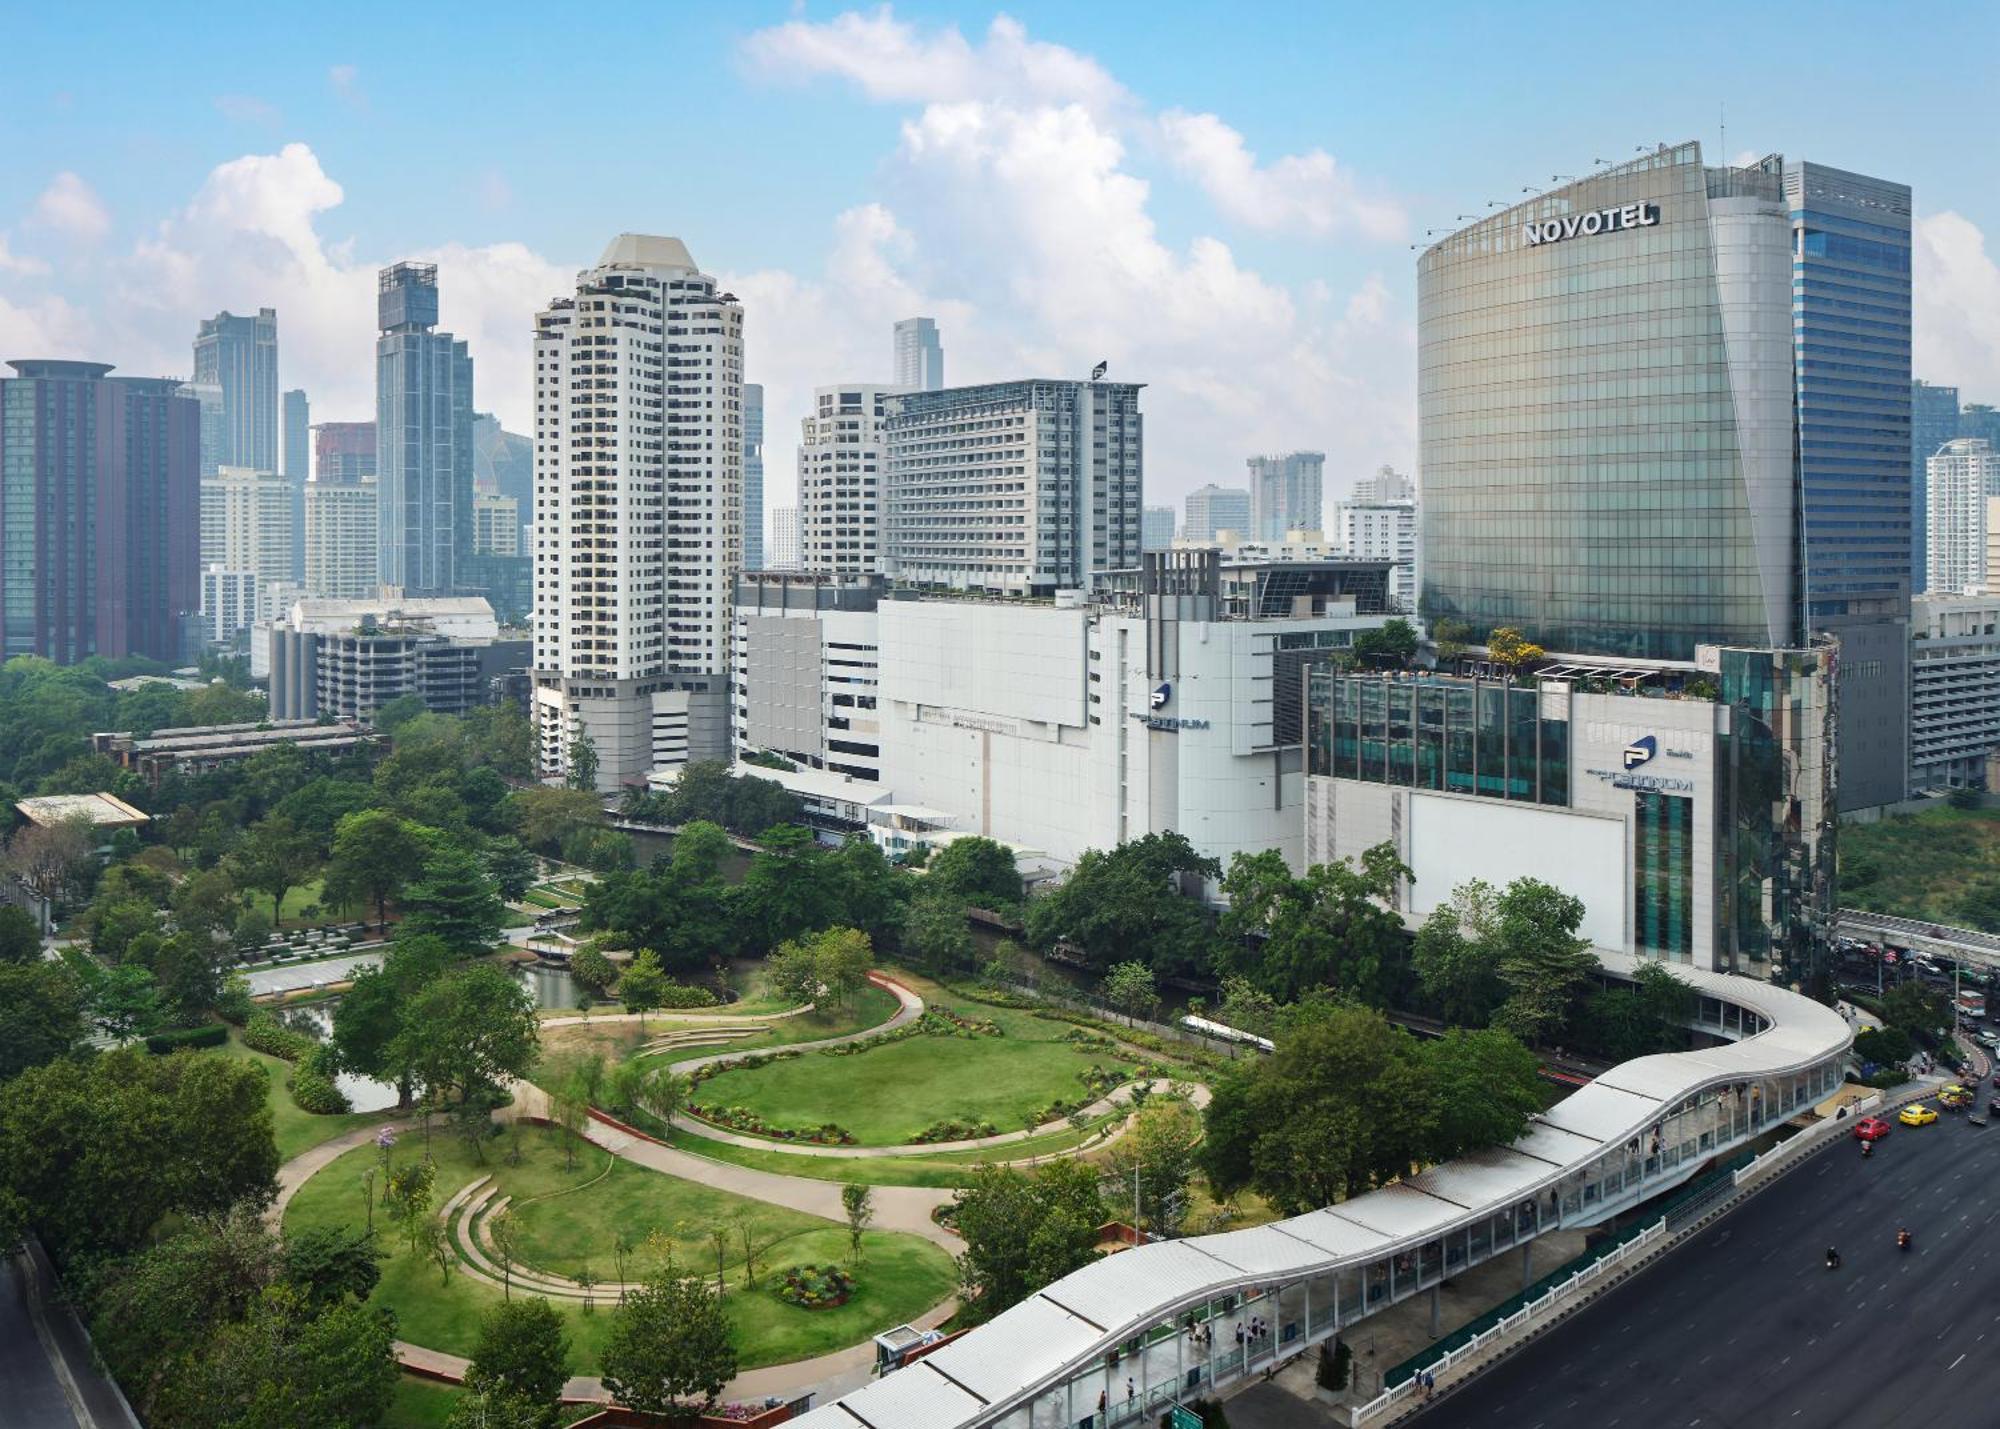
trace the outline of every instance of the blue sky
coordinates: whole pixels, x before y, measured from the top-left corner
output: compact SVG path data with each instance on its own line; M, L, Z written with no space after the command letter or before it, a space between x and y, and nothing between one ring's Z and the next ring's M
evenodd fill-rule
M1616 7L1023 5L623 7L583 21L551 5L266 5L205 23L166 6L8 6L0 34L0 348L99 357L129 371L179 371L196 319L219 308L279 307L284 381L306 386L323 418L367 415L372 268L411 255L441 262L446 322L472 339L483 401L519 427L527 410L526 336L533 312L622 229L676 233L747 302L750 376L767 381L774 487L786 486L793 426L814 383L885 375L889 320L919 310L940 316L953 380L1076 371L1108 356L1115 376L1148 382L1149 491L1170 500L1206 480L1237 481L1249 451L1310 445L1328 450L1331 485L1414 457L1413 261L1424 230L1652 142L1700 138L1713 159L1726 105L1726 157L1777 150L1911 182L1919 216L1918 371L2000 400L2000 285L1983 236L2000 219L1991 88L1953 63L1994 52L2000 24L1988 7L1932 8L1906 19L1882 5Z

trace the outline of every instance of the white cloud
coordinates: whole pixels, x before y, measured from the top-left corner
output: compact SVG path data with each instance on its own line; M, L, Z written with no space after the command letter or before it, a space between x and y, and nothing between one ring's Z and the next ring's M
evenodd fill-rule
M1353 177L1323 150L1283 157L1261 168L1242 135L1215 115L1169 110L1159 116L1158 126L1164 150L1179 169L1191 176L1224 214L1247 226L1268 232L1298 232L1318 238L1351 231L1383 242L1402 238L1408 223L1401 205L1389 199L1365 196Z
M357 67L352 64L342 63L330 66L328 70L328 81L338 99L356 108L367 108L366 93L360 88Z
M280 111L272 104L254 95L240 94L225 94L216 98L213 103L217 111L235 122L274 125L281 119Z
M26 277L45 276L51 272L50 265L42 260L29 256L12 254L6 234L0 232L0 273Z
M2000 401L2000 273L1979 227L1955 211L1917 218L1913 226L1913 366L1917 377L1960 387L1964 401Z
M111 221L109 212L89 185L75 172L64 171L58 174L37 199L29 216L29 223L86 243L97 242L108 233Z
M1328 156L1318 152L1259 165L1240 135L1214 116L1177 113L1154 119L1089 56L1031 40L1017 23L1001 18L976 45L951 29L920 31L883 9L816 23L797 20L751 35L744 47L750 70L773 80L844 79L870 98L909 107L895 153L881 170L884 198L843 215L823 278L763 273L732 283L748 305L747 370L767 385L767 488L781 505L794 428L812 384L887 374L889 320L922 312L940 317L949 382L1082 374L1107 359L1111 378L1147 382L1148 500L1173 501L1203 481L1241 482L1244 456L1260 450L1313 446L1330 453L1331 494L1385 460L1407 461L1414 449L1414 327L1376 275L1350 295L1317 278L1292 287L1245 266L1221 238L1168 241L1153 219L1151 183L1132 159L1168 151L1225 215L1261 229L1335 237L1394 238L1403 218L1394 202L1370 197Z

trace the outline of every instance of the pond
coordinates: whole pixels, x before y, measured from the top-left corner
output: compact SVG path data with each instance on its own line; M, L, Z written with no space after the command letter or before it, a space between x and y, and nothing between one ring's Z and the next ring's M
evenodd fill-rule
M341 1073L335 1079L337 1087L347 1098L353 1111L367 1112L393 1108L399 1101L395 1084L355 1074ZM310 1026L322 1040L331 1038L334 1013L340 999L335 998L289 1009L283 1016L285 1021Z
M518 966L516 975L532 996L536 1007L546 1009L571 1009L577 1006L580 989L568 969L539 963L525 963Z

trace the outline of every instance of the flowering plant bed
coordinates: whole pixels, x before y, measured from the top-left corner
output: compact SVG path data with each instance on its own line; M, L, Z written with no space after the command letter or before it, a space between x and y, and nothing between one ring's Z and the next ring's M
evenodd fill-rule
M910 1144L929 1144L970 1140L996 1135L998 1130L991 1122L954 1119L936 1121L925 1129L910 1138Z
M853 1145L856 1139L852 1133L835 1123L826 1123L814 1128L801 1129L776 1126L766 1121L760 1114L739 1106L709 1107L689 1101L681 1108L689 1115L714 1126L784 1141L794 1141L825 1145Z
M808 1265L787 1268L777 1294L786 1303L806 1309L829 1309L845 1303L857 1287L854 1277L835 1265Z

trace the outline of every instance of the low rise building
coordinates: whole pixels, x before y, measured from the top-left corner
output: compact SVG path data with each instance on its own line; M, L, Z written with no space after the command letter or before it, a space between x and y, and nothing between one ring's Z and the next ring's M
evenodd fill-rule
M1912 704L1910 720L1911 788L1913 792L1966 787L1996 787L1988 781L1987 760L2000 746L2000 595L1957 595L1937 590L1912 600L1911 690Z
M368 721L384 703L414 694L434 713L460 714L490 701L495 681L511 670L527 668L532 652L528 638L501 639L490 609L483 600L454 597L410 600L401 603L300 601L287 619L267 627L271 713L275 719L336 719Z
M752 572L741 578L736 591L730 743L736 759L755 753L774 754L808 768L876 784L881 781L877 607L886 589L879 576Z
M170 773L200 774L244 760L274 745L291 744L305 750L338 753L378 745L383 738L366 725L349 722L322 723L312 720L289 720L156 730L147 736L131 732L95 732L91 737L94 750L156 785Z

